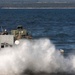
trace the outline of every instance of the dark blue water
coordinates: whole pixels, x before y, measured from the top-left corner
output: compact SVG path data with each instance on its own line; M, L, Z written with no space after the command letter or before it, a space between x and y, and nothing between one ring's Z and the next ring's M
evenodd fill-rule
M75 9L14 9L10 10L6 9L0 9L0 25L4 27L2 28L7 28L8 31L12 30L10 29L14 29L18 26L16 25L23 25L33 37L34 38L43 38L45 37L50 39L55 45L57 49L64 49L65 51L65 53L69 53L75 50ZM71 74L62 73L59 73L55 74L50 74L53 75L69 75ZM42 75L49 75L47 74L39 74ZM34 75L33 74L30 74L30 75ZM36 75L38 74L34 74L35 75Z
M73 50L75 50L75 9L20 9L16 10L16 9L11 10L5 9L0 9L0 25L4 27L2 28L7 28L8 31L17 27L17 25L23 25L25 29L26 28L31 35L32 33L33 38L42 38L46 37L50 39L51 39L51 40L55 45L57 49L63 49L66 51L64 52L69 52Z

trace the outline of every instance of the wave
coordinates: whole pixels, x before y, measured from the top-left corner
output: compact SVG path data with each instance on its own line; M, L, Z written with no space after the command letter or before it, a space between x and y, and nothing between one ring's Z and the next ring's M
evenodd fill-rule
M19 40L20 44L16 46L15 45L12 47L1 49L0 54L0 75L20 75L27 72L27 70L29 70L34 73L41 73L39 72L43 73L41 72L48 73L60 73L64 72L71 73L75 73L75 57L74 53L72 54L70 54L66 57L62 56L64 55L60 53L60 50L56 50L55 45L54 47L54 43L53 45L50 40L46 38L40 38L42 39L26 40L27 39L23 40Z

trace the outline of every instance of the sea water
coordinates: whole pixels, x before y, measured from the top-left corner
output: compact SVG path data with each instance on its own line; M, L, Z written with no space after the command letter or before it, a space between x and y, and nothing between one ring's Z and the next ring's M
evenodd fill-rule
M5 9L0 9L0 26L4 28L2 29L6 29L10 32L11 29L16 29L18 25L21 25L28 30L29 34L33 36L32 42L31 40L21 40L21 45L19 45L16 47L3 49L0 53L0 71L1 71L0 74L11 75L17 75L21 74L27 69L28 69L37 74L37 72L45 72L50 74L51 73L58 73L56 74L61 75L62 72L72 73L73 72L74 74L75 68L75 58L74 54L75 46L75 9L11 9L13 10ZM60 54L60 49L63 49L65 53L66 57ZM1 32L1 28L0 30ZM5 66L2 66L3 65Z

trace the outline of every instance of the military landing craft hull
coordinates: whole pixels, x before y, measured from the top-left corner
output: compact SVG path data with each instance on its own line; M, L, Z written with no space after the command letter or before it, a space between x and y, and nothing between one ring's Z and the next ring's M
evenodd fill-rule
M17 44L18 44L18 40L21 39L32 39L32 36L28 34L27 30L22 27L23 26L18 26L17 29L11 30L11 33L9 34L6 29L0 33L0 49L3 48L8 47L12 47L14 43Z

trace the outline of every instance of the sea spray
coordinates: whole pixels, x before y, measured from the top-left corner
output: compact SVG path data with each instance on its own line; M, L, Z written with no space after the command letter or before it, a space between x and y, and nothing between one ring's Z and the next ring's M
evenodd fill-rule
M49 39L44 38L42 39L37 39L25 40L27 39L23 40L19 40L20 44L19 42L19 45L14 45L13 47L1 49L0 54L0 75L20 75L28 69L29 70L30 70L35 73L40 72L52 73L63 72L70 72L70 73L75 71L75 55L72 55L72 54L65 58L60 52L58 49L57 51L54 45L53 45Z

